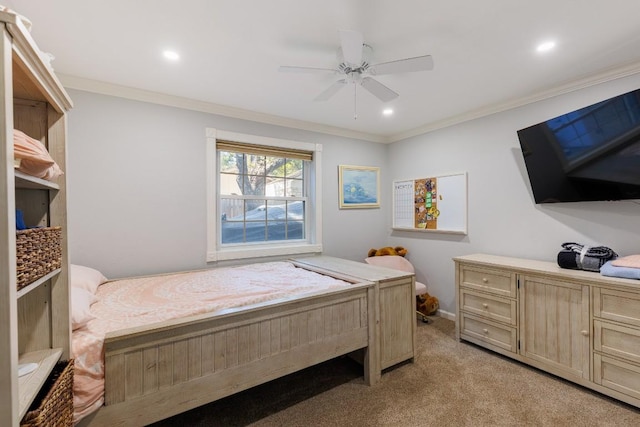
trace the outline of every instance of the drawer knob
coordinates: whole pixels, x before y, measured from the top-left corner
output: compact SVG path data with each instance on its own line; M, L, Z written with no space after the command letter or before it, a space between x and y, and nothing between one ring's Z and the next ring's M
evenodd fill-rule
M489 279L488 281L488 278L484 277L485 278L482 278L483 283L488 283Z
M581 333L583 336L589 336L589 332L585 330L582 330Z
M483 332L486 334L488 334L489 330L488 332L488 329L483 329Z
M483 303L482 305L485 309L488 308L488 304L487 303Z

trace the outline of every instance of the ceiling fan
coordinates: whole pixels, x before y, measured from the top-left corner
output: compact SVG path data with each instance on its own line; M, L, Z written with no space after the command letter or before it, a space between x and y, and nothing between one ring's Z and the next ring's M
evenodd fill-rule
M341 47L337 51L338 64L336 68L323 68L292 66L280 66L278 71L287 72L318 73L334 73L342 77L334 83L316 97L314 101L326 101L348 84L354 84L354 108L355 110L356 88L359 85L382 101L387 103L400 95L371 76L408 72L425 71L433 69L434 63L431 55L426 55L370 65L370 60L373 49L368 45L364 43L363 35L357 31L347 30L340 30ZM358 116L354 114L354 119Z

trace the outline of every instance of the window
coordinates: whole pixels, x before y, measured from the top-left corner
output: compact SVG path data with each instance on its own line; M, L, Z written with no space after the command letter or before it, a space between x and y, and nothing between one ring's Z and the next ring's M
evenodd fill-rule
M207 261L321 252L321 227L320 182L319 178L321 145L207 129L208 183L207 187L208 199L208 238Z

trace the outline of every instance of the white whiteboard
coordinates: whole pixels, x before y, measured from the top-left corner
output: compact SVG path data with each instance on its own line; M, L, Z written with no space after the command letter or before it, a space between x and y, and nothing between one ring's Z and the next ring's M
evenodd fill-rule
M467 234L467 173L455 174L405 180L398 180L393 182L393 229L430 232L437 232L463 234Z

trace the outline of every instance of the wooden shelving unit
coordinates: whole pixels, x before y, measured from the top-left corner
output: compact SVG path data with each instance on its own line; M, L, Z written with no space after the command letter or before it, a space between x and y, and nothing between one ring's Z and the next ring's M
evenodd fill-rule
M53 271L38 279L26 286L17 291L17 297L20 298L25 295L29 293L30 291L38 289L42 285L49 281L51 279L60 274L61 269L57 269Z
M59 185L53 182L31 176L21 172L15 169L15 187L22 189L30 189L53 190L58 190L60 189Z
M0 93L0 211L0 348L3 352L0 363L0 425L17 427L58 361L69 360L71 335L70 324L69 264L67 247L66 184L65 174L52 183L14 170L13 129L18 129L43 143L64 172L66 165L66 113L72 106L71 101L49 65L42 60L42 54L19 16L12 12L2 11L0 15L0 79L2 86ZM62 266L19 290L17 286L16 232L15 209L23 210L25 222L30 226L60 226L62 230ZM20 364L37 363L37 369L20 377L18 372Z
M38 368L34 371L19 378L19 383L18 387L19 393L19 416L20 420L24 416L34 399L56 364L60 359L63 352L59 347L54 349L40 350L27 353L20 356L19 361L19 365L30 363L34 363L38 364Z

